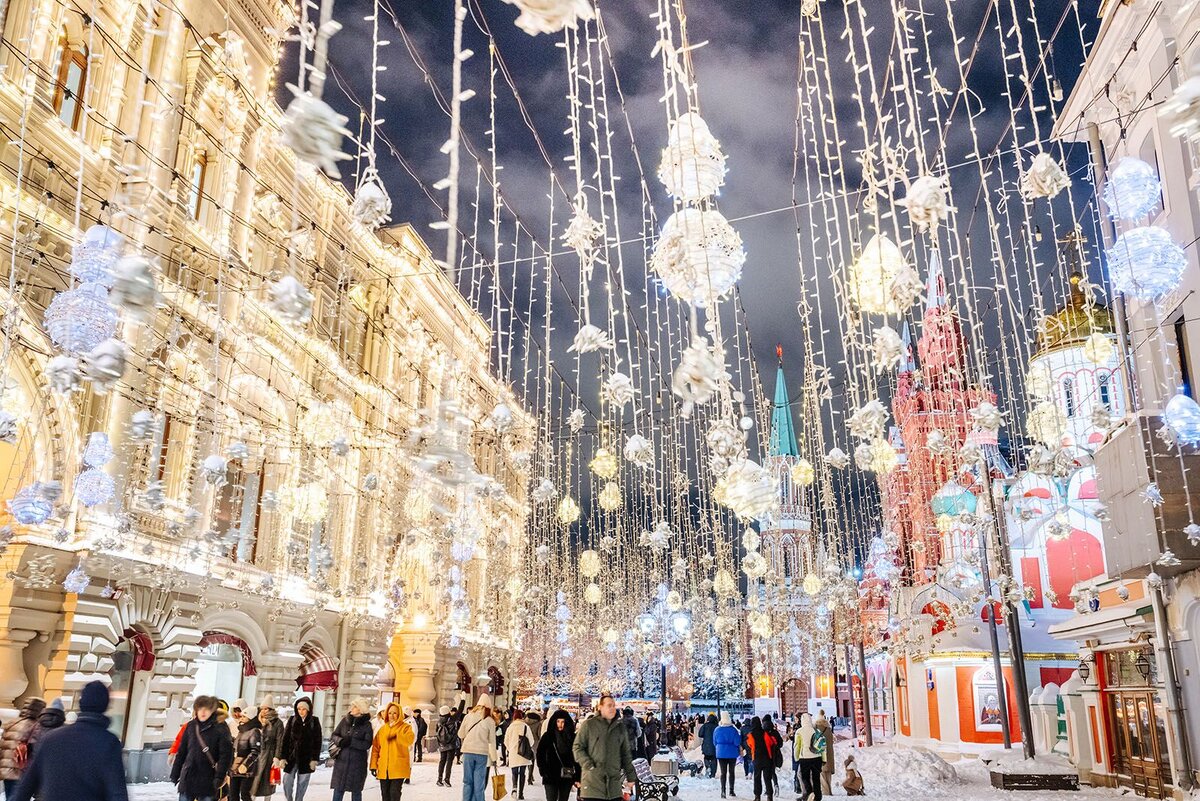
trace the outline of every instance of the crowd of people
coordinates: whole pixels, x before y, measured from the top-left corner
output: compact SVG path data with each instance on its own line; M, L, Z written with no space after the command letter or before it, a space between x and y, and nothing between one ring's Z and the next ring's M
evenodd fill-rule
M754 801L775 801L785 761L790 763L792 790L801 801L820 801L831 792L834 775L834 728L824 712L773 719L770 714L734 721L729 713L660 718L651 712L639 717L630 706L620 710L612 696L602 695L594 709L579 720L569 712L552 706L546 713L512 707L501 712L485 692L471 709L442 706L432 722L420 711L389 703L377 715L367 699L355 699L329 735L328 748L311 698L298 697L285 721L269 701L254 706L239 698L231 705L213 696L199 695L193 702L192 717L179 730L167 755L180 801L248 801L271 797L281 787L286 801L304 801L311 777L324 758L331 766L332 801L362 801L368 774L378 779L381 801L399 801L411 779L413 762L423 762L427 743L438 754L437 786L452 787L459 766L463 801L490 801L507 796L524 801L527 788L540 784L548 801L566 801L576 794L584 801L611 801L636 793L636 759L676 761L688 749L699 746L707 779L719 778L722 798L734 798L739 769L752 784ZM94 681L82 690L74 723L68 724L61 700L27 699L0 739L0 775L8 801L128 801L120 740L109 731L108 689ZM852 754L845 759L842 787L848 795L863 795L863 781Z

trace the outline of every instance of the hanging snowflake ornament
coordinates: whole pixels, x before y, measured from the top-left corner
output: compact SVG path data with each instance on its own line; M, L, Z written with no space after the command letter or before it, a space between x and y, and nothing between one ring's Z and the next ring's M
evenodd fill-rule
M669 524L665 521L659 520L651 530L643 530L639 541L639 545L662 551L667 549L670 545L672 534Z
M705 436L706 443L710 451L710 464L715 473L724 473L730 463L744 457L746 452L744 436L732 423L726 420L717 420L711 424Z
M44 372L44 376L52 391L62 394L66 394L76 391L80 388L82 377L78 360L72 356L64 355L57 355L48 360Z
M137 442L149 442L156 438L161 427L159 418L150 410L140 410L131 415L130 426L130 437Z
M623 452L626 461L642 469L649 469L653 467L655 458L653 444L645 437L639 434L633 434L626 441Z
M205 482L210 486L217 488L223 486L228 482L226 477L228 465L227 460L222 456L217 454L213 454L206 457L202 462L200 468L201 474Z
M888 414L886 407L877 399L873 399L854 412L848 422L848 427L852 436L865 440L872 440L882 437Z
M142 320L153 314L159 299L159 293L153 263L144 256L125 256L116 263L112 270L112 282L109 299L114 305L123 310L131 319Z
M909 265L905 264L897 268L888 285L888 297L893 308L901 311L910 308L922 298L925 286L918 272Z
M1095 332L1086 339L1082 347L1084 356L1091 364L1099 366L1107 365L1115 354L1115 347L1111 336L1100 332Z
M549 563L550 555L550 546L544 543L537 545L534 552L536 561L540 565L544 565Z
M862 442L855 447L854 454L854 461L860 469L867 471L871 470L870 464L871 460L871 448L869 442Z
M1188 524L1183 530L1188 539L1190 545L1195 546L1200 546L1200 525L1193 522Z
M313 296L295 277L287 275L272 284L269 289L268 306L279 320L287 325L305 326L311 318Z
M978 444L974 442L968 442L961 446L958 452L959 461L965 466L974 466L980 464L984 459L984 453L982 447Z
M575 202L572 217L562 236L562 243L572 249L579 255L587 276L590 277L597 242L604 234L604 225L590 216L587 210L586 196L581 194Z
M601 391L601 399L614 406L619 410L632 402L635 396L635 389L631 378L627 374L613 372L605 381Z
M496 404L489 416L488 421L489 427L499 435L503 436L511 431L515 423L514 415L510 407L506 404L502 402Z
M124 374L126 363L126 350L123 343L115 339L107 339L97 345L84 356L82 362L82 371L85 378L91 382L94 391L100 394L104 394L114 387Z
M898 333L889 326L882 326L873 332L872 339L873 362L876 370L882 372L896 367L900 362L904 354L904 345Z
M757 579L763 577L769 569L769 565L760 552L753 551L746 554L742 560L742 571L751 579Z
M826 456L826 463L833 468L841 470L849 466L850 462L850 457L842 449L835 447L828 452Z
M800 10L803 17L810 19L816 18L818 14L820 5L820 0L801 0L801 5Z
M68 593L77 595L83 593L89 585L91 580L81 561L67 574L62 583L64 590Z
M142 504L152 511L159 511L164 508L166 503L165 484L161 481L151 481L140 494L140 499Z
M682 353L680 363L672 373L672 393L682 401L680 413L684 418L689 418L694 406L706 404L716 393L722 382L729 377L721 361L710 346L707 339L698 336Z
M508 4L516 5L521 12L516 21L516 26L531 36L542 33L556 33L566 28L575 29L580 20L590 20L594 18L594 11L589 0L505 0Z
M995 435L1003 423L1003 416L1000 410L990 401L983 401L969 410L975 429Z
M666 222L654 247L650 265L670 293L686 303L702 307L713 306L727 295L739 280L746 257L741 238L720 212L715 209L704 209L688 207L675 212Z
M568 351L582 354L594 352L601 350L610 350L614 348L615 344L607 332L592 324L585 324L578 331Z
M573 434L577 434L583 429L585 422L585 414L582 410L577 408L570 413L567 418L568 427Z
M352 218L360 224L372 230L378 229L389 221L392 208L392 203L377 173L372 166L364 172L363 179L356 191L350 211Z
M336 112L325 102L308 91L303 91L293 84L288 84L287 88L292 92L293 98L285 111L281 126L281 138L284 145L293 150L298 158L323 171L332 178L341 178L337 162L352 158L341 150L343 136L353 136L346 126L348 118Z
M1168 568L1179 567L1182 563L1180 559L1176 556L1169 547L1163 551L1155 562L1157 565Z
M794 485L801 488L811 486L815 480L815 469L812 463L808 459L800 458L791 469L790 474L791 479Z
M1032 159L1030 166L1020 177L1020 192L1028 201L1040 198L1052 198L1071 185L1070 177L1055 158L1048 153L1040 152Z
M743 520L762 519L772 514L779 506L778 484L776 478L771 472L748 458L734 463L720 480L721 490L721 502Z
M553 501L557 495L557 491L552 481L548 478L542 478L537 486L530 494L531 500L536 504L544 504Z
M949 176L938 177L926 175L918 178L909 185L906 197L899 202L908 212L911 221L918 230L926 232L948 218L949 214L956 210L948 203L949 189Z
M1091 414L1091 424L1102 431L1106 431L1112 427L1113 423L1111 410L1107 406L1101 405L1097 405L1093 410Z
M1156 483L1152 482L1146 485L1140 493L1143 501L1155 507L1161 506L1164 500L1161 491Z
M726 173L726 158L718 142L701 116L694 112L687 112L680 116L670 127L667 146L663 151L658 173L659 178L671 196L686 204L693 204L715 195L724 182Z

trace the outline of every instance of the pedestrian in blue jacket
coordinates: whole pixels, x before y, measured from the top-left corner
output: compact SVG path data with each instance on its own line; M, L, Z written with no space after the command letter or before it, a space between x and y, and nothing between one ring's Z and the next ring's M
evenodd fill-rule
M734 790L734 782L736 774L736 765L741 747L741 734L737 728L732 722L728 712L721 712L720 723L715 730L712 737L715 750L715 757L720 769L721 791L721 797L726 798L726 783L728 779L728 796L736 797Z

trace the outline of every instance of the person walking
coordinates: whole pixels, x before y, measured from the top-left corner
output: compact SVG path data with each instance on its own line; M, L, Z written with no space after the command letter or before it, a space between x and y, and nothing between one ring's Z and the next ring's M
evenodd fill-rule
M804 713L801 718L801 723L794 740L794 752L797 763L801 786L801 798L805 801L819 801L823 798L820 775L822 770L826 747L823 735L815 728L811 714Z
M19 781L11 792L6 790L6 801L30 801L35 797L40 801L128 801L121 742L108 728L111 722L106 713L109 703L109 691L102 682L93 681L85 685L79 696L79 712L73 725L44 729L39 736L36 748Z
M253 797L269 797L276 791L276 785L272 778L272 768L278 768L282 771L284 763L284 727L274 707L267 703L262 703L259 707L257 719L262 733L262 745L259 759L251 786Z
M217 698L203 695L196 698L194 704L195 717L188 723L180 740L179 748L171 770L170 778L179 791L179 801L214 801L218 798L228 776L233 759L232 744L228 727L216 720Z
M513 710L509 709L504 712L497 722L496 738L499 749L500 765L507 767L509 763L509 755L507 747L505 745L505 737L508 727L511 722L511 714ZM492 714L499 714L498 710Z
M492 712L492 698L485 693L480 695L478 703L464 718L458 729L463 769L462 801L484 801L488 778L488 768L497 764L496 724Z
M288 720L284 728L282 753L284 794L287 801L303 801L321 753L323 739L320 721L313 714L312 700L308 697L298 698L293 706L294 714Z
M428 731L428 722L424 716L422 710L418 708L413 710L413 717L411 722L413 726L415 739L414 744L414 762L423 762L424 748L424 741Z
M780 741L777 731L772 727L765 727L762 719L756 716L751 719L750 729L747 740L753 767L753 785L755 801L760 801L764 788L768 801L773 799L775 790L777 761L780 757Z
M11 796L29 760L28 742L36 727L38 718L47 706L41 697L31 697L24 700L17 719L5 726L0 741L0 777L3 781L6 799Z
M351 702L348 712L336 726L330 740L330 755L334 762L331 779L332 801L342 801L344 794L349 793L351 801L362 801L362 794L368 771L368 763L373 744L373 732L369 702L361 698Z
M633 765L629 738L625 727L618 717L616 703L611 695L605 694L600 697L597 714L589 718L579 727L573 747L573 757L581 767L580 798L584 800L613 801L622 797L621 778L624 773L626 788L632 793L636 777L636 770Z
M31 760L38 743L49 732L64 726L66 717L62 699L56 698L41 713L37 719L36 725L29 736L28 743L29 756Z
M535 749L540 740L543 728L543 720L541 714L535 710L531 710L525 714L525 721L530 730L531 740L535 745ZM533 764L529 765L527 783L531 786L536 784L534 777L537 770L537 762L535 757Z
M535 741L521 709L513 710L512 719L505 734L505 747L509 755L509 763L513 785L512 793L517 796L518 801L523 801L528 768L533 763L535 754L534 747Z
M741 736L739 731L732 723L730 716L727 711L722 711L718 727L713 732L714 755L720 769L721 797L726 798L726 791L730 797L736 797L734 790L734 785L736 774L736 764L740 750Z
M439 755L437 786L451 786L450 777L458 745L458 717L457 710L451 710L448 706L444 705L439 708L439 716L435 731L435 738Z
M410 750L415 742L415 731L403 715L402 708L398 704L392 703L385 708L385 723L375 735L372 746L369 771L379 780L382 801L400 801L405 780L411 777Z
M825 749L820 778L822 794L827 796L832 795L832 782L835 763L834 738L833 728L830 721L827 717L824 709L819 709L817 716L813 722L814 728L824 737Z
M547 801L569 801L573 790L580 787L581 767L575 759L573 750L576 733L575 722L565 710L557 710L552 714L538 743L536 759Z
M233 760L230 772L229 801L252 801L251 789L262 749L262 732L258 717L248 717L241 713L241 709L235 705L235 716L239 720L237 737L233 739Z
M708 779L715 778L717 771L717 762L715 746L713 737L718 725L718 720L716 714L710 713L704 723L699 730L699 734L701 741L701 750L705 764Z
M657 717L652 714L648 713L646 719L643 724L643 735L645 740L647 759L652 762L660 747L661 731L661 726Z
M752 776L753 772L753 763L748 741L753 719L747 719L743 721L740 731L741 741L741 751L745 777L748 778Z

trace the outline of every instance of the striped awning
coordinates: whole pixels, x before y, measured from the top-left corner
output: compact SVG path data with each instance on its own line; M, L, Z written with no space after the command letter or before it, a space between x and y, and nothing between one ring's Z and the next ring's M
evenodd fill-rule
M306 660L301 666L300 674L297 679L297 684L300 689L311 692L322 690L336 690L338 686L338 660L319 651L312 651L306 654Z

